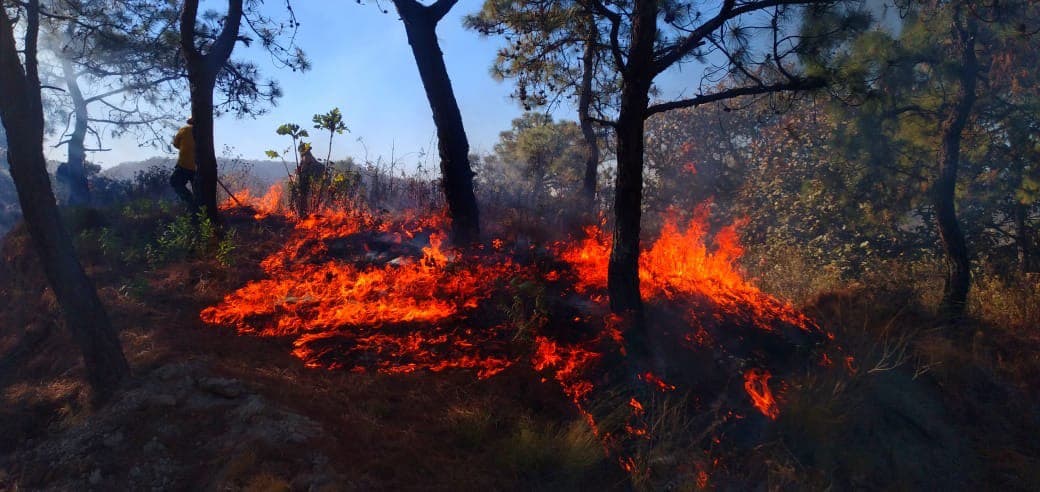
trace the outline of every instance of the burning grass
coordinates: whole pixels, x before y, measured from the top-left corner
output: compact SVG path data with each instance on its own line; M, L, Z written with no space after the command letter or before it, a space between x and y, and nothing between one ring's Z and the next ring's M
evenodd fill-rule
M640 271L643 297L648 301L647 325L660 352L655 371L643 372L622 406L622 416L604 417L597 403L631 385L619 385L615 368L623 361L626 320L609 315L606 303L606 261L611 247L600 227L586 228L586 238L525 249L498 239L468 250L446 247L442 217L406 213L377 216L358 210L329 212L294 221L294 229L281 248L261 262L265 277L246 284L200 314L206 324L231 327L242 334L289 339L293 353L310 367L391 374L462 369L483 380L520 365L541 374L544 382L555 381L619 465L635 476L647 473L647 464L638 462L639 450L654 439L645 406L655 394L688 393L718 404L691 406L698 412L711 411L718 431L700 438L708 442L741 426L750 411L775 420L781 411L782 378L775 375L803 366L826 336L814 322L788 304L761 292L742 277L736 264L743 251L736 239L738 224L719 230L709 242L706 207L685 225L668 220L659 237L644 253ZM538 285L534 299L526 303L523 285ZM697 482L705 482L709 467L697 465ZM273 202L262 197L256 203Z

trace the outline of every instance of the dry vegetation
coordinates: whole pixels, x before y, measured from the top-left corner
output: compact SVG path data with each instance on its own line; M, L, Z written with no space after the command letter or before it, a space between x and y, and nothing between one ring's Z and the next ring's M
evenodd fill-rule
M201 323L197 314L243 283L260 277L259 261L279 247L291 225L275 215L256 222L248 211L232 212L229 218L234 244L217 260L218 245L194 244L195 250L154 252L177 217L163 205L139 203L104 212L78 212L69 217L85 262L116 324L136 375L122 394L103 408L90 408L75 348L63 330L23 230L16 230L5 240L2 290L11 307L3 312L3 331L3 432L0 486L11 489L140 488L202 488L226 490L302 490L405 489L468 490L743 489L758 482L768 489L910 489L974 485L1027 490L1040 486L1036 442L1040 341L1035 324L1036 290L1025 284L1014 288L982 278L973 298L972 316L957 327L965 337L950 339L932 309L930 278L910 267L886 277L841 286L820 269L797 269L797 258L759 273L762 284L804 302L804 311L836 336L832 342L853 358L826 366L811 364L785 381L779 419L755 430L723 435L708 406L703 415L690 413L692 393L668 394L648 401L649 441L632 451L642 473L625 474L565 397L528 367L515 366L488 380L477 380L465 371L392 375L309 369L289 354L289 339L243 337ZM619 428L624 418L608 416L626 404L605 390L592 407L607 428Z

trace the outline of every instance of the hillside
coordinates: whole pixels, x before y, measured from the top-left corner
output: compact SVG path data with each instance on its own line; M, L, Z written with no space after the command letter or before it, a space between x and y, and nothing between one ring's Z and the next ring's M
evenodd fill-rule
M258 186L267 187L274 183L285 179L286 173L284 165L280 162L268 160L231 160L218 158L218 165L222 169L247 170L251 178L255 179ZM101 176L111 179L127 181L133 179L136 174L154 167L159 167L165 169L173 169L177 160L172 157L162 157L156 156L144 160L123 162L112 167L102 170Z

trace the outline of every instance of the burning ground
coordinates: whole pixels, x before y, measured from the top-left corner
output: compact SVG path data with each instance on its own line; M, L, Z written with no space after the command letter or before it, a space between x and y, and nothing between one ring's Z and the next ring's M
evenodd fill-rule
M11 323L30 328L5 340L5 421L13 423L3 446L0 486L30 488L414 489L717 489L916 486L1019 482L1033 461L1027 447L1015 441L985 443L992 456L977 451L988 426L1020 424L995 418L992 412L1014 407L1019 389L982 374L933 371L919 378L920 364L891 368L856 327L893 325L888 312L858 294L835 293L801 310L761 291L741 275L738 224L711 229L706 206L687 221L670 220L646 247L640 271L652 357L641 362L623 342L629 321L610 316L605 294L608 238L597 225L565 240L534 244L506 236L465 250L448 246L439 214L342 210L299 220L278 211L270 193L225 211L242 248L231 269L210 258L170 259L146 269L109 257L112 249L84 247L138 375L118 401L94 412L87 404L78 366L59 355L71 350L39 296L39 271L18 249L26 247L24 234L14 234L4 248L11 274L5 288L17 308L5 314ZM125 238L163 212L130 215L85 218L79 229ZM951 396L929 379L934 374L978 394ZM928 324L927 316L900 306L901 324ZM975 431L962 428L971 418L985 422Z
M735 264L741 254L734 224L709 237L705 206L687 224L669 220L643 257L640 273L655 357L630 386L615 368L630 368L624 337L628 322L610 315L606 302L606 262L610 246L599 226L586 228L583 238L521 248L501 238L464 250L445 247L442 218L408 213L375 217L357 210L319 214L297 222L283 246L261 262L265 278L249 283L200 313L204 323L234 329L238 334L285 339L306 366L319 369L398 374L462 370L483 381L508 370L535 371L543 383L557 386L602 442L607 455L633 476L650 476L652 435L646 407L671 392L693 398L686 411L708 417L711 430L703 438L720 442L728 433L755 434L765 419L776 420L785 383L777 374L788 374L811 361L833 360L824 349L827 333L790 305L765 294L743 279ZM676 465L703 486L708 484L715 462L694 455ZM628 397L613 409L604 403L618 398L619 391ZM624 420L619 428L604 427L603 420Z

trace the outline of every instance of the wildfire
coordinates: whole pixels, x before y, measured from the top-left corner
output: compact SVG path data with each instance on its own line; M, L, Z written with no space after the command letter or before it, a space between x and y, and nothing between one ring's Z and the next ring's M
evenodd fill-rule
M674 300L681 297L700 296L711 300L715 308L731 318L737 318L760 329L770 331L780 321L808 331L814 328L812 321L789 304L766 294L743 278L736 263L745 252L738 242L738 230L744 221L739 221L719 231L714 238L715 249L709 249L706 208L701 208L684 228L680 228L675 217L667 218L659 237L648 250L641 255L639 273L641 296L648 300ZM579 242L560 245L560 256L578 272L575 288L582 293L601 291L607 286L607 265L605 260L609 255L612 243L598 226L586 227L586 238ZM697 325L697 319L691 319L691 324Z
M523 361L542 374L543 381L555 381L622 467L633 473L642 473L625 450L624 440L650 441L648 400L633 397L626 402L630 415L617 433L602 432L588 407L601 379L596 373L611 352L625 356L626 319L606 314L607 261L611 244L601 227L588 227L584 239L555 245L552 252L570 266L547 269L514 261L514 247L501 239L462 254L446 246L444 216L411 213L381 218L360 210L340 210L291 220L293 230L280 249L260 262L266 278L248 283L199 315L208 324L231 327L240 333L291 339L294 354L311 367L396 374L453 369L471 370L483 380ZM719 326L744 326L771 337L782 324L803 332L818 332L816 325L792 306L760 291L741 276L737 263L743 252L736 235L741 221L719 230L710 242L706 207L683 225L673 218L665 222L658 239L642 254L639 272L642 295L649 305L679 306L682 316L675 336L683 350L721 350ZM517 332L484 304L516 278L553 285L595 307L568 319L582 330L579 335L561 338L553 325L535 332L531 349L509 350ZM768 383L773 374L763 368L744 371L744 389L756 409L772 420L781 412ZM281 187L272 187L266 196L254 198L246 192L236 198L256 209L257 220L280 211ZM652 392L663 394L676 390L680 379L668 382L648 371L637 377ZM707 484L708 474L701 469L696 481ZM729 410L735 421L744 418ZM716 320L734 320L729 325Z
M259 220L271 215L278 213L283 210L283 203L284 183L274 183L264 195L255 198L247 187L225 200L220 206L221 209L229 209L240 205L249 206L256 210L255 218Z
M427 230L436 219L416 221L406 217L391 226L375 224L373 217L357 212L343 212L322 216L311 216L295 223L293 234L281 249L260 262L267 277L250 283L225 297L220 304L203 310L200 316L205 323L233 327L240 333L293 338L294 354L309 366L363 370L366 366L353 363L357 359L378 359L369 365L384 373L404 373L422 369L438 371L450 368L475 369L480 377L490 377L512 364L503 354L484 355L481 344L493 342L494 330L481 331L466 327L465 316L493 291L493 283L512 274L517 269L508 258L459 266L452 260L455 255L444 249L443 232ZM386 231L373 235L362 234L363 228ZM415 325L434 326L416 331ZM349 256L345 259L335 258L338 253ZM374 244L385 251L373 251Z

